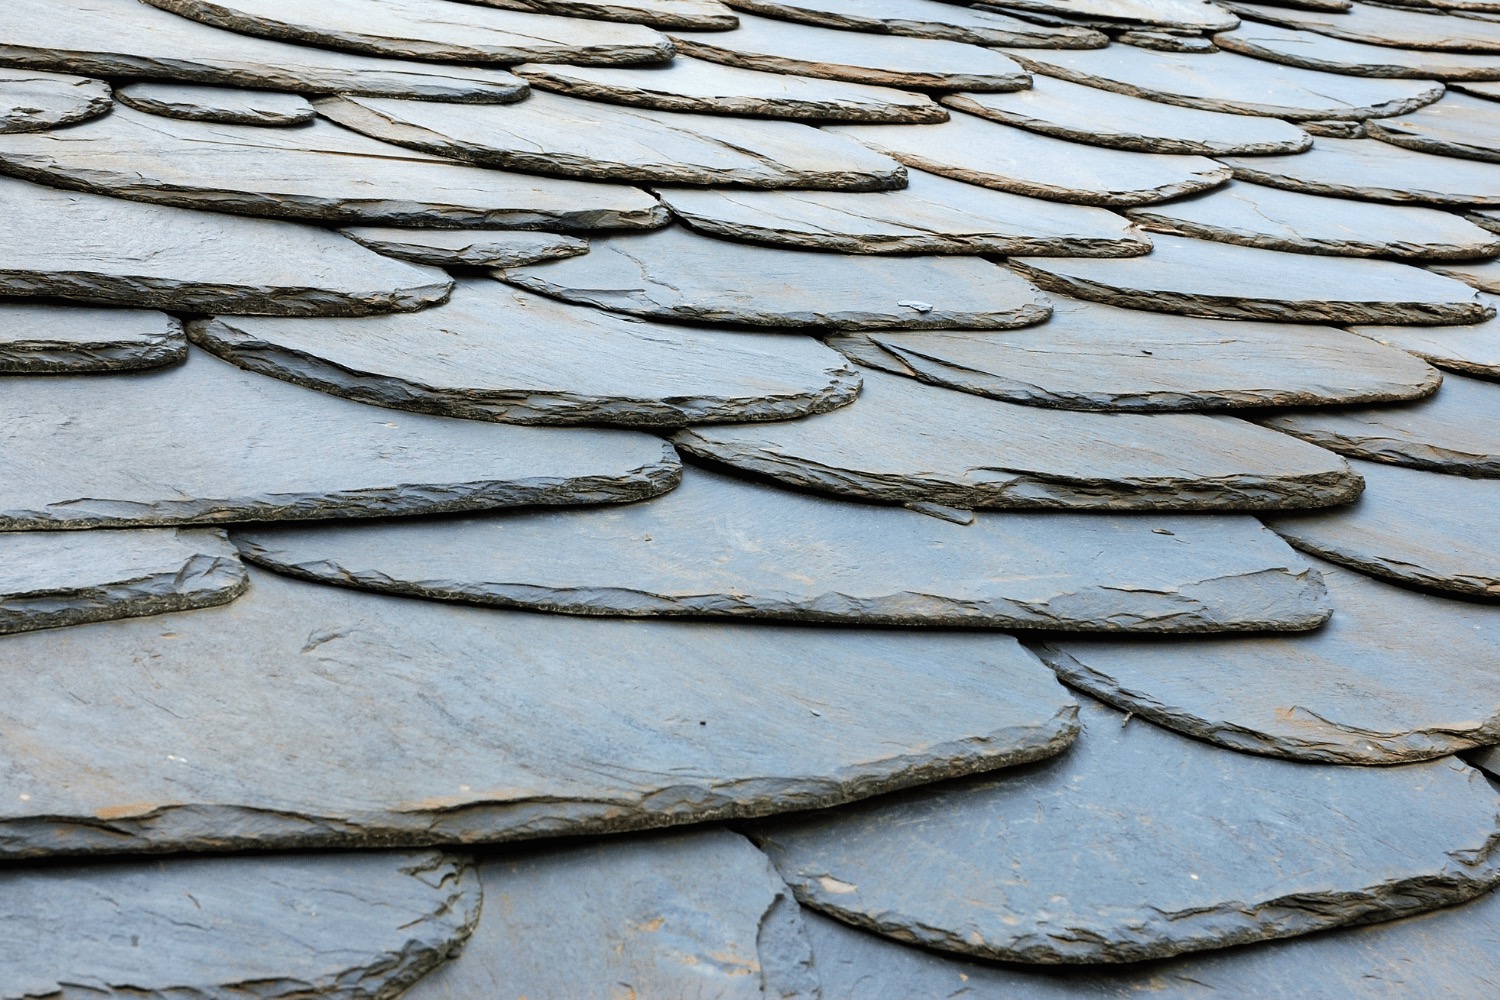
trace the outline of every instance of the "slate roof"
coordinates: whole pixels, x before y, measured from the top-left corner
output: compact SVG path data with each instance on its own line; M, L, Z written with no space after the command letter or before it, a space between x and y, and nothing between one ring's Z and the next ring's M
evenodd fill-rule
M0 1000L933 1000L1479 999L1500 986L1500 317L1500 4L1490 0L990 0L2 0L0 51Z

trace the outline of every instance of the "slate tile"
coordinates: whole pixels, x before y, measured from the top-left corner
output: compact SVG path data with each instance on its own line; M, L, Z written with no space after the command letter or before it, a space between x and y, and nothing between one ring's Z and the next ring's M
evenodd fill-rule
M38 374L50 372L104 372L156 367L184 360L188 348L180 321L163 313L144 310L117 310L11 301L0 301L0 374Z
M737 25L737 17L731 9L716 0L480 0L487 6L563 16L638 23L660 28L674 27L703 30L731 30Z
M0 67L0 133L33 132L75 123L104 114L112 107L111 90L108 84L101 80L30 70Z
M1157 51L1201 53L1212 53L1217 48L1211 40L1201 35L1189 34L1177 34L1164 31L1150 30L1125 30L1115 35L1113 40L1119 43Z
M1478 377L1500 379L1500 320L1491 319L1474 325L1439 327L1375 326L1353 326L1350 331L1390 346L1410 352L1438 367ZM1490 296L1480 293L1480 299L1493 307L1496 301Z
M1306 193L1365 200L1450 206L1500 206L1500 167L1417 151L1374 140L1319 137L1310 151L1298 155L1246 158L1226 157L1221 161L1230 167L1237 179Z
M379 227L350 227L339 232L377 253L414 263L445 267L506 267L574 256L588 252L589 243L581 238L553 233L503 230L474 230L414 229Z
M1021 763L1057 753L1074 737L1076 705L1032 654L992 633L823 629L586 618L513 612L376 595L253 573L247 595L221 608L5 636L8 670L0 673L3 762L16 792L0 803L0 855L16 858L55 854L490 842L630 830L830 805L923 782ZM48 739L60 731L87 738Z
M1324 768L1212 748L1081 696L1082 735L1067 754L1024 769L911 791L861 804L758 823L751 832L805 905L903 941L987 958L1049 964L1135 961L1298 935L1332 927L1391 919L1464 901L1490 888L1500 877L1495 848L1499 793L1476 771L1450 758L1393 768Z
M982 7L998 7L1043 14L1060 15L1066 18L1117 25L1147 25L1184 31L1225 30L1238 23L1238 19L1219 5L1201 0L996 0L993 4L985 3Z
M277 92L174 83L138 82L120 88L115 95L120 102L138 111L171 118L231 124L277 126L301 125L312 121L317 114L313 106L301 95Z
M1500 107L1491 101L1462 94L1449 94L1437 103L1398 118L1372 120L1366 124L1371 137L1396 145L1441 155L1500 163Z
M1224 6L1246 18L1342 39L1396 48L1441 51L1500 53L1500 26L1469 18L1454 18L1433 12L1366 3L1355 3L1346 11L1333 14L1273 5L1247 3L1240 0L1224 0Z
M873 33L948 40L980 45L1058 48L1101 48L1108 44L1108 37L1094 29L1042 25L974 6L935 3L931 0L733 0L732 6L772 18Z
M1429 264L1428 269L1462 281L1483 292L1500 293L1500 261L1488 260L1469 262L1452 261ZM1492 218L1496 213L1480 211L1469 216L1478 224L1495 232L1500 226L1500 219Z
M1492 100L1500 100L1500 83L1474 81L1472 82L1458 82L1450 83L1450 89L1460 92L1467 93Z
M1215 35L1215 43L1221 48L1258 58L1314 70L1357 76L1455 81L1500 80L1500 58L1494 55L1399 48L1334 38L1304 30L1244 21L1236 30Z

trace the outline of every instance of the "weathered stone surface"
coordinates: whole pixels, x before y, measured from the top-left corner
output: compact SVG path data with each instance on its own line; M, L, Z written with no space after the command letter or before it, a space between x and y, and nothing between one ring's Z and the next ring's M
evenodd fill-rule
M858 362L951 388L1018 403L1085 410L1196 411L1247 407L1395 401L1424 397L1437 389L1440 375L1415 357L1327 327L1237 321L1216 321L1149 313L1059 296L1047 324L1002 335L960 332L874 332L831 339L827 342Z
M1357 76L1455 81L1500 80L1500 58L1493 55L1396 48L1334 38L1304 30L1246 22L1236 30L1215 35L1214 42L1221 48L1262 59L1315 70Z
M461 519L383 521L378 524L243 529L234 538L249 560L315 581L408 595L585 615L743 617L866 624L979 626L1137 633L1310 629L1322 624L1329 612L1319 578L1278 538L1247 515L1118 517L1055 513L982 515L965 525L897 508L815 497L688 467L679 488L649 502L600 508L535 511Z
M1405 916L1473 898L1500 880L1496 853L1498 792L1476 771L1451 759L1387 768L1324 768L1215 749L1082 697L1079 712L1084 731L1069 753L1023 770L909 792L868 803L755 824L752 834L806 905L900 940L990 958L1041 963L1127 962L1303 934L1326 928Z
M0 68L0 133L39 131L85 120L106 113L112 106L110 86L101 80L29 70Z
M408 225L592 228L649 228L663 224L667 215L654 199L638 189L486 170L384 143L322 121L297 129L169 120L124 108L100 120L57 132L0 137L0 162L6 171L48 184L185 207L344 222L366 222Z
M694 228L720 237L775 245L856 253L999 254L1023 253L1044 255L1125 256L1148 253L1151 241L1116 214L1100 208L1051 202L965 183L919 170L910 170L906 188L878 193L664 189L657 194L676 217Z
M856 403L818 418L771 425L698 427L677 433L673 441L694 455L810 489L883 502L930 502L962 508L1003 507L1114 510L1266 509L1345 503L1358 495L1361 483L1342 460L1326 451L1233 418L1190 414L1104 414L1019 406L870 371Z
M470 4L456 7L446 0L323 0L312 6L297 0L144 0L152 5L217 28L259 37L286 40L381 56L422 60L510 64L533 61L548 61L614 64L654 63L670 59L674 51L664 36L644 26L505 10Z
M710 828L512 853L479 866L489 905L464 952L403 995L403 1000L474 1000L479 997L600 998L632 993L641 998L711 998L725 1000L817 1000L817 978L799 906L766 857L742 837L720 828Z
M1092 29L1038 24L995 11L947 4L940 5L928 0L733 0L731 6L775 18L828 27L850 29L873 33L948 40L980 45L1058 48L1102 48L1109 42L1104 33Z
M1352 332L1416 355L1438 367L1486 378L1500 378L1500 319L1493 319L1474 325L1447 327L1359 326L1352 327ZM1480 299L1493 307L1496 303L1492 297L1481 293Z
M8 476L0 529L121 527L231 521L404 514L540 503L585 503L638 499L671 488L680 470L671 450L655 438L623 432L525 428L379 410L255 375L194 350L183 366L108 378L54 376L6 379L0 399L0 446Z
M1336 612L1323 628L1294 636L1266 636L1163 641L1056 640L1037 649L1064 682L1154 722L1235 750L1323 763L1374 765L1397 764L1443 756L1468 748L1500 742L1500 609L1426 595L1377 581L1361 573L1316 560Z
M1471 287L1419 268L1388 261L1292 254L1244 246L1164 235L1153 237L1153 251L1144 257L1113 261L1032 257L1012 259L1011 265L1043 288L1126 307L1216 318L1340 323L1453 324L1489 319L1494 309L1480 301Z
M1395 48L1442 51L1500 53L1500 26L1477 19L1445 16L1441 13L1366 3L1354 3L1347 11L1332 13L1300 9L1279 5L1248 3L1237 0L1224 0L1224 6L1247 18L1331 37Z
M1494 512L1500 502L1500 481L1442 474L1359 460L1350 463L1366 478L1369 489L1354 506L1335 511L1279 516L1268 521L1272 528L1299 548L1367 573L1465 598L1494 598L1500 595L1500 554L1486 541L1493 530Z
M1239 19L1219 5L1201 0L1004 0L999 5L1007 8L1114 26L1146 25L1185 31L1220 31L1234 28Z
M1126 30L1116 34L1113 40L1120 43L1158 51L1201 53L1208 53L1216 51L1216 47L1210 39L1200 35L1180 34L1154 30Z
M540 92L518 106L487 107L361 98L339 98L319 102L320 113L347 127L380 139L432 153L484 164L546 174L635 183L734 185L765 188L796 187L865 191L902 187L906 171L897 163L844 138L795 122L736 119L618 106Z
M1494 100L1500 100L1500 83L1494 82L1463 82L1450 84L1450 89Z
M1170 104L1224 112L1272 116L1292 121L1362 119L1400 114L1439 100L1444 86L1434 81L1374 80L1279 65L1224 50L1209 54L1159 52L1126 45L1113 45L1106 49L1090 51L1006 50L1014 58L1032 72Z
M344 235L381 254L414 263L446 267L506 267L574 256L588 252L588 241L575 237L551 233L501 230L451 230L372 227L354 227L339 231Z
M1481 291L1491 293L1500 293L1500 261L1490 260L1489 261L1463 262L1454 261L1429 264L1428 269L1462 281ZM1500 227L1500 219L1493 218L1495 212L1478 212L1471 216L1478 224L1495 231Z
M6 0L4 30L0 37L0 61L13 66L96 75L116 79L151 79L284 90L305 93L344 93L490 103L523 100L529 88L516 76L498 69L426 64L412 61L372 58L225 32L149 7L137 0Z
M249 370L376 405L472 419L527 424L606 424L672 427L706 421L780 420L818 413L853 402L861 381L842 356L809 337L779 337L643 322L589 308L558 302L484 278L461 279L448 304L421 312L345 320L226 318L191 323L189 335L197 344Z
M731 30L738 24L737 17L731 9L716 0L480 0L487 6L572 17L639 23L661 28L674 27L704 30Z
M538 88L581 98L670 111L753 116L789 119L905 123L939 122L948 119L947 111L926 95L857 83L741 68L682 56L658 67L640 68L523 64L515 70Z
M1397 118L1367 121L1368 132L1374 138L1400 146L1440 155L1495 162L1500 162L1500 108L1495 102L1462 94L1449 94L1435 104Z
M1422 152L1378 141L1319 137L1310 151L1293 156L1241 158L1228 156L1222 161L1232 169L1236 178L1285 189L1344 198L1452 206L1500 206L1500 169L1492 165Z
M383 258L331 232L277 220L252 219L55 190L13 178L0 178L0 217L6 221L0 244L0 295L55 296L108 304L143 306L187 312L238 312L278 315L349 315L420 308L445 300L452 284L443 272Z
M1051 312L1048 300L1037 289L1002 267L981 259L955 256L901 257L815 253L708 238L679 226L642 236L595 239L590 254L565 261L508 269L499 275L510 283L564 300L647 317L792 329L1003 329L1043 322Z
M1339 121L1303 121L1298 124L1311 134L1317 137L1325 137L1345 139L1355 139L1364 138L1367 134L1364 121L1341 120Z
M469 860L433 851L229 857L5 869L1 874L0 960L7 972L0 994L8 1000L42 997L87 996L113 1000L186 996L212 998L252 995L265 1000L295 1000L302 997L392 997L460 950L480 915L481 887ZM183 758L168 753L166 760L185 768Z
M954 94L942 99L948 106L1006 124L1062 139L1140 152L1217 155L1237 153L1246 154L1296 153L1311 147L1312 139L1305 131L1285 121L1261 116L1234 115L1171 105L1049 77L1039 77L1030 89L1008 94Z
M1229 179L1230 170L1204 157L1135 152L1083 145L964 114L954 114L949 122L922 126L878 125L833 126L825 130L849 136L908 165L962 181L1033 197L1086 205L1125 206L1150 203L1211 188Z
M279 126L304 124L313 120L317 111L302 95L277 92L185 84L138 82L120 88L115 95L120 102L139 111L171 118L232 124Z
M149 368L181 361L186 355L187 343L180 321L166 314L144 310L118 310L6 301L0 303L0 374L37 374L47 372L97 372Z
M751 69L885 86L951 90L1003 91L1020 89L1030 85L1030 76L1013 60L992 49L954 41L850 31L742 14L736 31L707 33L672 31L669 36L680 52L710 61Z
M369 594L252 572L249 593L222 608L7 636L0 680L4 767L16 778L0 808L0 855L500 841L628 830L831 805L920 783L1012 765L1058 753L1075 734L1075 703L1045 668L1019 645L989 632L821 629L772 625L621 620L523 613Z
M1359 257L1378 256L1430 259L1465 259L1500 254L1500 237L1446 211L1411 205L1387 205L1333 198L1239 181L1200 195L1168 204L1131 209L1128 216L1146 230L1293 253Z

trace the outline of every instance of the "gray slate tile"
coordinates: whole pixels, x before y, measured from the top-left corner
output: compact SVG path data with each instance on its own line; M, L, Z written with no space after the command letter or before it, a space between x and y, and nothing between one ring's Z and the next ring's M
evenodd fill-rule
M344 235L377 253L414 263L445 267L506 267L574 256L588 252L589 243L581 238L553 233L503 230L477 230L419 229L376 227L353 227L339 230Z
M149 368L181 361L186 357L187 343L181 323L173 317L154 311L104 309L0 300L0 374L38 374L48 372L101 372Z
M1450 89L1494 100L1500 100L1500 83L1475 81L1473 82L1460 82L1450 83Z
M1428 269L1462 281L1479 290L1493 294L1500 293L1500 261L1494 260L1464 262L1454 261L1429 264ZM1470 216L1476 223L1494 231L1500 226L1500 219L1496 219L1493 211L1483 211L1474 213Z
M487 6L563 16L645 24L660 28L676 27L704 30L731 30L738 24L733 10L716 0L480 0Z
M994 0L993 6L1090 22L1099 22L1117 26L1130 25L1145 25L1184 31L1226 30L1238 23L1238 19L1218 5L1200 0Z
M0 133L39 131L78 122L104 114L112 108L111 90L108 84L101 80L30 70L0 67Z
M1310 69L1355 76L1456 81L1500 80L1500 57L1483 54L1397 48L1329 37L1304 30L1244 21L1236 30L1215 35L1214 42L1221 48L1262 59Z
M1108 37L1094 29L1043 25L993 11L925 0L731 0L734 7L770 17L829 27L850 29L872 33L947 40L981 45L1056 48L1100 48L1108 44Z
M1397 118L1371 120L1366 124L1370 136L1395 145L1441 155L1500 163L1500 107L1492 101L1463 94L1449 94L1437 103Z
M1238 179L1306 193L1373 201L1406 202L1444 206L1500 206L1500 166L1412 150L1370 139L1319 138L1310 151L1296 155L1222 159Z
M1113 41L1120 43L1157 51L1201 53L1210 53L1217 50L1210 38L1195 34L1178 34L1159 30L1143 29L1121 31L1114 35Z
M1352 332L1421 357L1437 367L1483 378L1500 379L1500 320L1492 319L1478 324L1446 327L1356 326L1351 328ZM1493 307L1496 299L1481 292L1480 299Z
M115 95L120 102L139 111L170 118L231 124L281 126L306 124L314 119L316 111L307 98L296 94L177 83L137 82L120 88Z
M1366 3L1355 3L1346 11L1335 13L1303 10L1285 6L1249 3L1238 0L1224 0L1224 5L1244 17L1331 37L1395 48L1463 52L1500 53L1500 26L1471 18L1455 18L1435 12Z

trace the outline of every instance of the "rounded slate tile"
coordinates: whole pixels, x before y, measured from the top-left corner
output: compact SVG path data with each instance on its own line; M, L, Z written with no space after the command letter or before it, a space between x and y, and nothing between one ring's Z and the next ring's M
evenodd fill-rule
M112 108L111 87L101 80L31 70L0 67L0 134L16 132L34 132L72 124L105 114Z
M151 82L137 82L116 90L116 98L122 103L138 111L170 118L231 124L282 126L306 124L316 117L315 107L301 95L198 85Z
M1369 3L1355 3L1346 11L1334 13L1304 10L1286 6L1250 3L1239 0L1225 0L1225 6L1246 18L1346 40L1403 49L1491 53L1500 53L1500 26L1472 18L1452 17L1435 12Z
M939 39L982 45L1057 48L1100 48L1109 43L1106 35L1093 29L1038 24L992 10L935 3L931 0L732 0L731 6L773 18L835 28L843 28L872 33Z
M414 263L445 267L506 267L574 256L588 252L589 245L585 239L552 233L502 230L475 230L413 229L374 227L352 227L339 232L377 253Z
M1440 155L1500 163L1500 107L1491 101L1462 94L1449 94L1437 103L1397 118L1371 120L1366 126L1371 137L1396 145Z
M1495 166L1417 151L1370 139L1317 138L1312 149L1296 156L1227 157L1222 160L1240 180L1301 192L1372 201L1405 202L1445 206L1500 206L1500 171Z
M1396 48L1334 38L1303 30L1244 21L1238 29L1214 35L1214 42L1221 48L1249 56L1293 66L1353 76L1458 81L1500 80L1500 57L1493 55Z
M103 309L19 301L0 301L0 374L20 374L105 372L157 367L185 359L188 345L180 321L164 313L142 310Z
M1351 331L1383 344L1409 352L1438 367L1483 378L1500 379L1500 319L1492 319L1478 324L1446 327L1354 326ZM1479 299L1493 307L1496 303L1493 297L1481 293Z
M1474 81L1476 82L1455 82L1450 84L1450 90L1453 90L1492 100L1500 100L1500 83Z
M1233 27L1239 20L1220 5L1202 0L1002 0L997 0L997 5L1016 10L1093 22L1105 22L1117 25L1144 25L1190 32L1225 30Z
M1119 43L1158 51L1208 53L1215 51L1216 47L1210 39L1201 35L1180 34L1148 29L1118 31L1112 40Z
M1427 265L1428 269L1440 274L1455 278L1483 292L1500 293L1500 259L1471 262L1444 262ZM1477 224L1489 229L1494 233L1500 225L1500 220L1489 217L1495 213L1475 212L1470 217Z
M716 0L479 0L487 6L570 17L638 23L660 28L675 27L702 30L731 30L737 25L737 17L731 9Z

